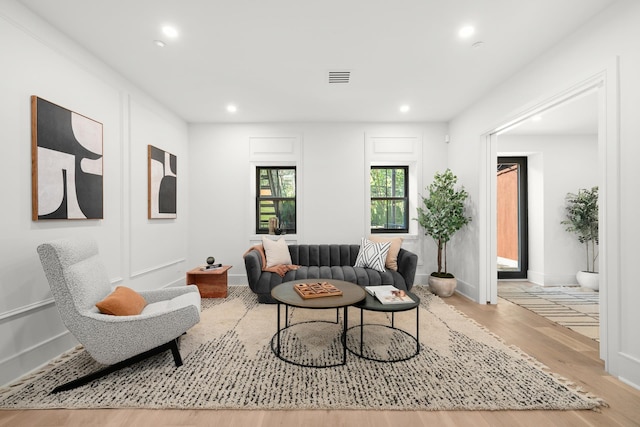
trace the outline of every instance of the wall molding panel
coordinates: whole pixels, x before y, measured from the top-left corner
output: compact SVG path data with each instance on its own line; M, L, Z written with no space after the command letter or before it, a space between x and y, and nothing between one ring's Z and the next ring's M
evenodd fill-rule
M295 161L300 159L300 143L301 139L300 136L258 136L249 138L250 161L270 160L273 161Z
M55 304L55 300L53 298L49 298L44 300L39 301L10 310L0 313L0 322L3 322L30 312L35 311L53 304Z
M175 260L140 270L131 273L130 278L134 278L140 276L156 271L187 261L184 257L179 259Z
M386 137L372 136L370 138L371 142L370 149L371 157L374 158L378 155L382 155L384 160L388 159L387 155L392 154L390 155L396 154L401 156L412 155L412 157L417 155L418 149L418 144L421 142L419 137L415 136L403 137Z

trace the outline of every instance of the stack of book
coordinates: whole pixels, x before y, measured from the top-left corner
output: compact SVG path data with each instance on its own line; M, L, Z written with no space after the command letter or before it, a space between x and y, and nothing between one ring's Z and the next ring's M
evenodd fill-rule
M202 266L200 269L202 271L217 269L222 267L222 265L221 263L217 263L215 264L211 264Z

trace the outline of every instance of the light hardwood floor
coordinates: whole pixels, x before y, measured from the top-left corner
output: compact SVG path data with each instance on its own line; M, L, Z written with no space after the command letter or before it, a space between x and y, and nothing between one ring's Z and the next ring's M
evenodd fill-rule
M445 300L508 342L517 346L546 365L552 370L604 399L609 406L597 411L443 411L434 412L404 411L308 411L288 410L284 411L200 410L139 410L133 409L0 411L0 426L172 426L328 426L436 426L640 426L640 392L605 373L596 342L504 300L493 306L479 305L460 296L456 295Z

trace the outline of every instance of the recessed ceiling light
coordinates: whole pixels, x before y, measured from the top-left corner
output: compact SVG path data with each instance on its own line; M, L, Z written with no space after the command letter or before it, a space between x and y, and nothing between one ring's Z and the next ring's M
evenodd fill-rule
M401 113L406 113L410 110L410 106L405 104L405 105L400 106L399 110L400 110Z
M475 28L472 26L468 25L461 28L458 33L459 37L463 38L467 38L471 36L475 33Z
M237 106L232 104L228 104L226 108L229 113L236 113L237 111Z
M156 46L161 47L165 47L166 45L163 41L159 40L154 40L153 42Z
M171 26L170 26L167 25L162 27L162 31L166 36L171 38L175 38L178 36L178 32L176 28Z

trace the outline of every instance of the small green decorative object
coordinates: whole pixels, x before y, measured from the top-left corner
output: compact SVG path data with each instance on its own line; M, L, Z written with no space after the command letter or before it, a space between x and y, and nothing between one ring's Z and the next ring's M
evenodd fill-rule
M206 261L208 265L213 265L215 261L215 258L212 256L211 256L207 258Z

